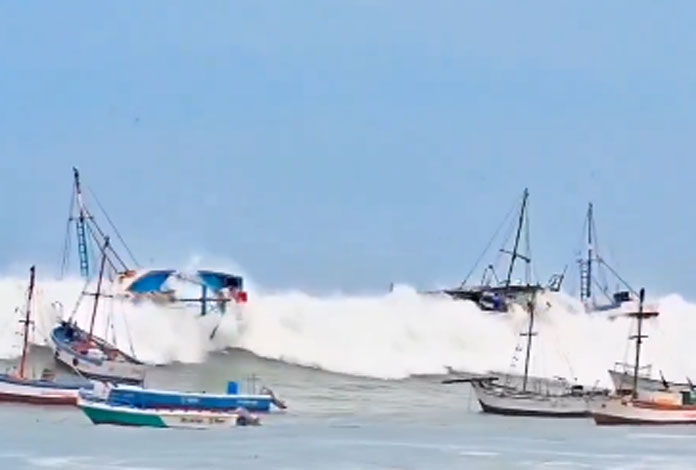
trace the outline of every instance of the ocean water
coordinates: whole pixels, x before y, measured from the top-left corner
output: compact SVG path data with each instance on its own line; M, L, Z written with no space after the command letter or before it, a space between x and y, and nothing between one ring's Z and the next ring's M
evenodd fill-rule
M79 410L0 404L0 469L232 469L615 469L696 469L696 427L598 427L589 419L566 420L500 417L482 414L467 384L441 385L449 366L462 371L519 370L519 334L527 322L523 311L501 316L486 314L467 303L421 297L406 287L391 293L360 297L337 295L317 298L303 293L254 293L243 310L226 314L215 338L208 337L220 318L196 318L195 312L166 310L151 305L121 306L122 326L103 330L120 344L132 344L137 354L153 364L147 378L148 386L185 390L223 391L228 380L251 378L273 389L289 406L287 411L263 416L262 426L210 431L124 428L92 425ZM569 297L554 296L540 310L532 371L547 378L562 375L586 384L608 385L606 370L617 360L626 359L630 322L583 315ZM646 359L675 380L694 373L696 365L688 361L691 332L696 325L696 308L676 295L653 299L664 315L647 326ZM52 364L51 351L45 347L45 335L56 316L55 299L68 306L82 287L79 282L41 283L30 367L37 371ZM21 305L23 282L17 278L0 281L0 292L7 315L0 315L0 351L8 368L18 353L15 305Z

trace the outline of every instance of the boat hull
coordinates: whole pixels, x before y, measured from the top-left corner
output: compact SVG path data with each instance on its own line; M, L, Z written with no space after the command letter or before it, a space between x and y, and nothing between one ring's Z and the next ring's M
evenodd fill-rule
M98 357L91 356L89 351L77 349L81 340L69 338L63 325L53 329L51 336L55 351L54 356L56 360L82 376L90 379L108 382L138 385L143 383L146 370L145 364L127 355L102 341L96 341L90 346L100 354ZM87 335L84 331L76 327L71 327L78 332L73 334L80 338ZM110 360L110 356L115 358Z
M193 410L229 411L241 408L256 412L269 412L272 404L275 400L271 395L215 394L166 391L129 386L118 386L110 390L108 403L115 405L124 405L142 409L168 409Z
M590 416L590 401L601 400L600 396L593 398L584 395L564 395L542 394L530 392L520 392L478 382L471 382L482 410L486 413L511 416L522 416L568 418L582 418Z
M696 406L670 406L630 400L625 399L613 399L606 402L593 409L592 415L597 425L696 425Z
M76 405L78 398L80 386L65 386L47 381L37 380L23 380L5 375L0 375L0 402L13 402L44 405Z
M232 413L174 410L144 410L121 406L112 406L107 404L80 400L78 405L94 424L105 424L140 427L200 429L227 428L238 425L240 414Z
M665 382L647 377L639 375L637 383L638 392L642 395L646 393L686 390L691 388L688 384L684 383ZM634 378L633 373L614 370L608 370L609 374L615 389L618 394L625 394L632 393L633 389L633 382Z

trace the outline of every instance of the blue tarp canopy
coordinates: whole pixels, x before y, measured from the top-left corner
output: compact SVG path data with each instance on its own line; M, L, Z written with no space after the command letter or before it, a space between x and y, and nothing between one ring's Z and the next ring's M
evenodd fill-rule
M241 290L243 286L243 282L242 277L226 273L210 271L199 270L198 275L205 286L214 291L218 291L225 288L229 288Z
M175 271L173 270L154 270L146 273L141 276L131 284L128 288L129 291L140 294L156 292L160 292L163 285Z

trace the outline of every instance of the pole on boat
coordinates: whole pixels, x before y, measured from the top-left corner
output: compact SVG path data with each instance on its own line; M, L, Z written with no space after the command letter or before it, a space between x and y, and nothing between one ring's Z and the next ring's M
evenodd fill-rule
M518 223L514 245L511 254L511 258L506 279L505 286L508 287L510 286L512 274L514 269L514 265L516 260L520 255L518 253L519 243L521 235L522 227L524 223L524 218L526 210L527 202L529 193L527 188L525 188L523 195L522 203L519 215Z
M587 216L588 232L588 237L587 241L588 245L587 258L587 269L585 289L585 296L586 300L590 300L592 296L592 268L593 246L593 234L592 230L593 226L593 204L589 203Z
M29 345L28 341L31 310L35 280L35 268L33 265L30 269L30 281L28 290L26 312L25 319L21 322L24 323L22 356L21 357L19 371L19 377L23 379L25 378L26 359Z
M522 390L526 392L527 386L532 342L532 337L537 334L533 331L534 325L534 317L535 311L534 307L535 297L535 293L532 293L527 305L529 316L529 324L528 329L526 333L522 333L521 336L526 336L527 338L526 355L525 360L523 382Z
M659 312L644 312L644 305L645 289L641 288L639 295L639 308L638 312L630 313L627 315L637 317L637 334L629 337L629 339L636 339L636 351L634 367L632 398L635 399L638 397L638 381L640 365L640 359L642 340L648 336L642 334L642 327L643 319L646 318L656 317Z
M95 298L91 320L89 333L88 340L88 344L91 344L92 340L95 321L100 294L104 271L106 259L107 256L106 251L109 246L109 237L106 235L104 245L102 251L102 257L97 285L97 289L94 295Z

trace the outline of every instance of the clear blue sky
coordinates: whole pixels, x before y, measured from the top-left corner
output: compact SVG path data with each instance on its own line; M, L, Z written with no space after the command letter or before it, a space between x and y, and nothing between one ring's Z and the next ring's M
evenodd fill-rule
M417 2L374 0L340 2L321 1L235 1L1 2L0 16L0 268L26 262L58 266L70 188L70 167L77 164L141 259L163 265L184 262L195 254L236 260L262 285L327 290L383 289L392 279L424 287L462 278L523 186L531 188L532 240L541 277L569 262L578 245L586 201L595 201L600 235L625 277L652 290L696 296L696 224L692 208L696 166L693 155L696 132L696 3L671 1Z

